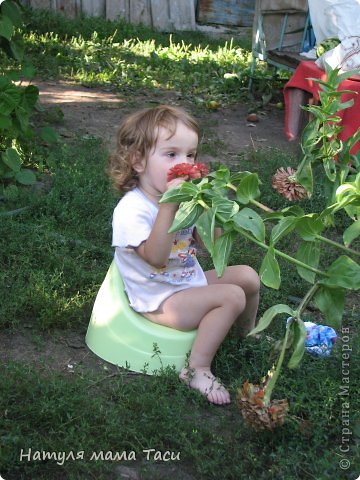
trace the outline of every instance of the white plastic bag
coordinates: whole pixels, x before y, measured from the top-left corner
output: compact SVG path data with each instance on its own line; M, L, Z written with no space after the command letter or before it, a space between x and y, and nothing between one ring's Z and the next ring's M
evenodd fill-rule
M356 35L360 35L360 0L308 0L311 20L316 40L317 46L326 39L335 37L340 39Z
M358 70L360 75L360 36L349 36L342 39L340 44L333 49L326 52L315 62L319 68L324 69L326 64L333 68L339 68L341 73L347 71Z

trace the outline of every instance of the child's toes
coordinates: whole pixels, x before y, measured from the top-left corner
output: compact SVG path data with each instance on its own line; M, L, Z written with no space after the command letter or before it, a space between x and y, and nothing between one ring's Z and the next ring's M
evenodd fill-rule
M228 391L222 386L220 386L220 388L213 389L208 395L207 397L210 402L216 404L221 405L225 405L231 403L230 395Z
M225 388L208 369L183 369L180 375L180 379L189 385L190 387L200 391L212 403L220 405L229 404L231 401L229 392Z

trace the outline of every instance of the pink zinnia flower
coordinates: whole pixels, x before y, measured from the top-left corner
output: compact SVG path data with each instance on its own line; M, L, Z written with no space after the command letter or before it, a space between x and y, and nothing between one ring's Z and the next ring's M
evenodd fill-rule
M190 164L186 163L182 163L174 166L168 172L167 181L170 181L176 178L183 177L187 177L187 176L191 179L195 179L205 177L208 173L208 169L206 165L201 163Z
M282 167L278 169L272 179L272 185L275 190L280 194L286 198L291 201L295 201L303 199L307 197L307 192L303 186L296 182L295 175L296 171L289 166L286 170Z

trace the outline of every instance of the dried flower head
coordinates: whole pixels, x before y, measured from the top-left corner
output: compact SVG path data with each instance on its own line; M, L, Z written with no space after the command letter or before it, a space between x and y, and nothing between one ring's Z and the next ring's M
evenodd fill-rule
M182 163L174 166L168 172L167 181L170 181L176 178L188 176L190 179L196 179L204 177L208 174L208 169L206 165L201 163L190 164L186 163Z
M277 427L283 425L288 411L288 403L286 399L278 400L272 400L267 403L264 398L265 394L265 385L255 385L246 381L243 385L242 389L239 389L237 397L237 404L245 421L256 430L272 430Z
M295 176L296 171L288 166L286 170L281 166L276 172L272 179L272 185L275 190L280 194L286 198L291 201L295 201L303 199L307 197L307 192L304 187L297 182Z

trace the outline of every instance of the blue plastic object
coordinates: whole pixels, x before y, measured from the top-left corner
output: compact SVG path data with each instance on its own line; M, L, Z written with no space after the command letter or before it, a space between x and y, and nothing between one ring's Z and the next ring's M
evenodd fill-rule
M86 343L93 352L101 358L113 364L138 372L153 374L163 367L172 366L179 372L185 364L187 355L191 348L197 332L196 330L184 332L153 323L133 310L129 305L120 273L114 261L113 261L101 286L96 298L86 337Z
M331 349L337 339L337 335L334 329L328 326L323 325L319 325L312 322L304 322L306 329L306 344L305 348L307 352L313 355L322 357L326 357L330 355Z

